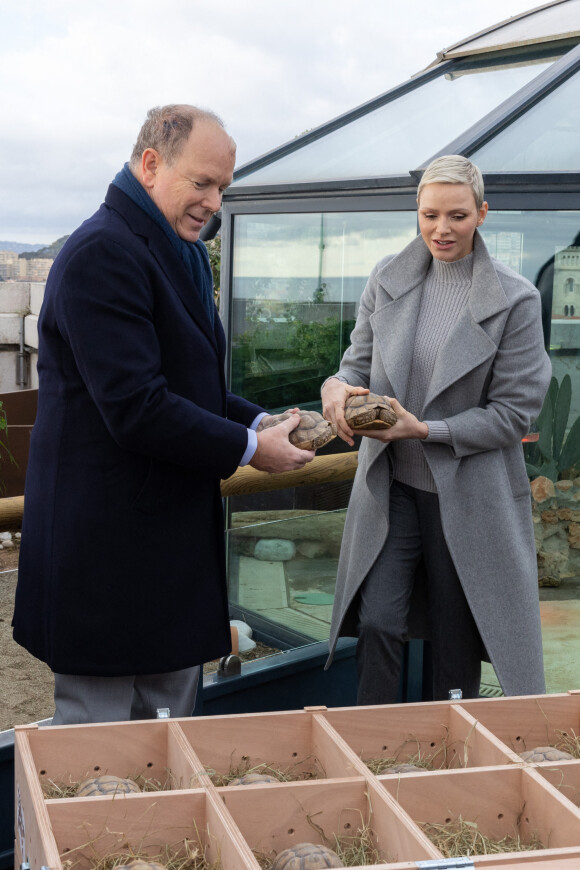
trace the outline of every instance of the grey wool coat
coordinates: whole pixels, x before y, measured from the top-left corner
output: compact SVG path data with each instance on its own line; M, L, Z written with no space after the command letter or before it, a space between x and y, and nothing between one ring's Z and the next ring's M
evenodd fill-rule
M447 421L453 444L421 442L438 491L445 538L488 655L506 695L545 692L536 560L529 487L521 441L540 412L551 374L551 364L543 346L540 294L531 283L490 256L478 232L474 238L473 278L468 301L439 352L420 419ZM371 274L363 294L350 348L345 352L338 375L352 385L367 387L373 392L397 398L404 407L422 288L432 257L420 235L399 254L380 260ZM342 543L331 628L329 666L339 636L357 636L357 592L388 536L390 462L388 444L363 437ZM419 612L426 602L415 584L409 636L426 636L425 631L412 632L412 626L427 625Z

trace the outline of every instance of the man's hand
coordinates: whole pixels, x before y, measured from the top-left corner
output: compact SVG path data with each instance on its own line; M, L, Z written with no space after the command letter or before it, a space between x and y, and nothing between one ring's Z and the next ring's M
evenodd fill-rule
M326 383L321 391L322 405L322 412L325 419L336 425L338 436L351 446L355 445L352 437L354 432L346 422L344 414L345 403L348 397L354 395L364 395L369 393L369 389L365 388L352 386L336 378L331 378Z
M274 473L294 470L302 467L314 458L316 452L312 450L302 450L292 445L288 439L289 433L299 425L300 415L294 412L288 419L274 426L261 430L258 425L257 434L258 446L249 464L258 470Z
M417 417L403 408L403 407L395 398L385 397L390 403L397 417L397 423L388 429L380 430L358 430L357 434L367 437L382 441L386 443L397 440L404 439L425 439L429 433L427 424L419 421Z

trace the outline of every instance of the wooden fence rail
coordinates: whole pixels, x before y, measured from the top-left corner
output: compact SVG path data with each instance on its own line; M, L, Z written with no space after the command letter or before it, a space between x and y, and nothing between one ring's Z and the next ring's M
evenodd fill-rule
M221 482L221 492L224 497L229 496L247 494L326 483L345 481L353 478L357 467L358 453L354 451L346 453L317 456L300 470L276 474L258 471L249 466L241 467L228 479ZM0 499L0 530L21 525L24 505L24 495Z

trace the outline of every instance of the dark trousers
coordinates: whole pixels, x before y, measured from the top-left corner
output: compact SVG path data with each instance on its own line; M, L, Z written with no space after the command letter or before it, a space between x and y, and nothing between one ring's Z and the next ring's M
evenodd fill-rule
M358 639L356 654L358 675L357 703L362 705L396 703L398 694L403 647L407 639L410 602L418 565L423 558L426 574L433 671L433 700L446 700L450 690L460 688L465 698L478 697L480 687L482 643L444 538L437 494L423 491L393 480L390 493L390 527L386 544L360 588Z

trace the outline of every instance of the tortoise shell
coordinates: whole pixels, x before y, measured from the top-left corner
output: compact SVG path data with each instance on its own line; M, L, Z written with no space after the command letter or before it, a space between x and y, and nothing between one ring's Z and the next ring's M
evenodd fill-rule
M298 426L289 433L289 439L292 444L300 449L315 450L323 446L335 437L337 433L336 426L325 419L320 413L313 411L299 410L300 422ZM262 418L258 426L257 431L277 425L291 417L291 411Z
M275 783L279 781L276 778L267 774L251 773L247 773L231 781L228 785L249 785L271 783Z
M77 790L77 796L85 796L106 795L123 794L141 791L138 785L132 780L111 775L104 775L87 779L80 783Z
M148 861L140 858L129 861L127 864L115 866L115 870L168 870L164 865L154 861Z
M405 762L396 764L384 771L386 773L399 773L397 774L425 771L425 768L422 768L419 766L411 763Z
M397 422L397 417L390 404L384 397L373 393L358 395L349 396L345 403L345 419L350 428L355 430L388 429Z
M532 763L549 762L554 762L574 759L573 755L565 751L557 749L551 746L541 746L518 754L524 761Z
M337 854L327 847L322 845L309 843L301 843L280 852L272 866L272 870L318 870L318 868L336 868L344 866Z

